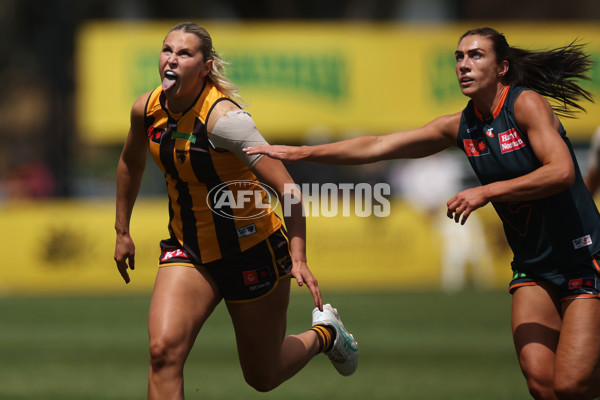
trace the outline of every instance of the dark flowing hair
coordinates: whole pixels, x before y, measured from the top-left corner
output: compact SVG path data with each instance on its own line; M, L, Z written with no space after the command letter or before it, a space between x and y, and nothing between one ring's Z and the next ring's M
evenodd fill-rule
M507 85L520 85L534 90L543 96L554 100L552 107L558 116L573 118L577 111L585 111L584 107L578 103L583 100L594 102L591 93L580 86L577 80L591 80L586 74L591 68L593 63L588 54L583 51L584 45L575 40L565 46L545 51L532 51L509 46L504 35L489 27L484 27L467 31L460 39L472 35L479 35L490 39L493 44L493 48L498 64L507 59L509 65L509 69L502 82Z

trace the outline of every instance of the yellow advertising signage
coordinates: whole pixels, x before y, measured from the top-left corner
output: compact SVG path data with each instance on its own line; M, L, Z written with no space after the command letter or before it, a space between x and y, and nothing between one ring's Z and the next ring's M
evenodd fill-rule
M460 35L469 29L487 24L415 25L384 24L283 22L234 22L208 21L202 24L211 34L215 48L230 65L227 70L228 77L242 88L241 94L260 131L272 143L307 139L315 132L328 135L324 140L360 134L379 134L421 126L439 115L460 111L468 100L461 93L455 77L453 54ZM164 35L178 22L89 22L79 32L77 54L77 117L80 136L88 143L122 143L128 130L130 108L136 98L159 85L158 57ZM587 45L586 50L596 62L600 62L600 27L592 24L567 24L493 23L493 27L506 34L510 45L537 50L563 46L578 38ZM570 136L576 139L587 139L600 123L600 103L584 105L589 111L575 120L562 120ZM600 99L600 67L597 63L590 75L592 80L582 84Z
M151 292L157 270L160 252L159 241L169 235L167 228L168 216L166 199L138 199L132 218L131 231L136 247L135 270L130 272L131 281L127 286L119 274L113 259L115 241L114 220L114 202L103 200L87 201L9 202L0 211L0 240L9 251L4 254L4 268L0 269L0 296L48 294L70 294L85 295L110 292L126 294ZM407 203L394 200L389 218L360 217L353 213L346 217L341 214L329 217L313 216L307 220L307 254L310 266L323 288L345 290L394 290L411 288L435 290L440 288L442 241L431 220ZM490 287L503 288L511 278L510 263L512 255L503 237L501 224L490 205L478 211L490 244L486 254L494 264Z

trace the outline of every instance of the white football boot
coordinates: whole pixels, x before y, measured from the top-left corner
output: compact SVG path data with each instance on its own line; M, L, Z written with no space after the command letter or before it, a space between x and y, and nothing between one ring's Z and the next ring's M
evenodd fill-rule
M336 333L335 339L333 344L329 350L325 352L336 369L342 376L349 376L353 374L357 368L359 351L358 350L358 345L353 336L345 328L338 314L337 310L329 304L324 304L322 313L318 308L314 309L312 315L312 326L321 325L329 326L335 329Z

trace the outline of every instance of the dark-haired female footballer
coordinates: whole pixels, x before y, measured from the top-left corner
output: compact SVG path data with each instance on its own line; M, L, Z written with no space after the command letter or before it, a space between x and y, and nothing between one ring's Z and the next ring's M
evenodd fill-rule
M335 308L323 303L317 282L307 265L305 249L305 223L300 202L293 201L290 215L284 215L287 233L281 221L264 202L265 192L258 184L259 180L273 188L282 201L301 194L292 192L293 182L282 163L267 157L245 155L242 150L244 146L265 143L249 115L235 101L237 88L222 75L224 62L213 49L211 37L205 29L193 23L183 23L174 27L165 38L160 52L159 69L163 84L136 100L131 111L131 127L118 165L117 180L115 262L125 282L129 282L128 268L134 269L135 248L129 231L131 214L139 189L148 150L164 174L168 190L169 238L160 242L161 254L149 314L150 365L148 399L184 399L183 370L185 361L202 326L220 301L224 298L233 323L242 370L247 383L259 391L269 391L294 375L318 353L325 352L341 375L351 375L357 367L358 355L357 343L344 327ZM306 284L314 299L312 329L296 335L286 336L286 316L290 293L290 277L294 277L299 286ZM228 193L234 199L241 199L250 190L259 201L220 201L216 194Z
M260 145L246 150L249 155L267 154L276 159L291 161L303 160L342 164L363 164L387 159L424 157L454 146L463 149L482 186L462 191L447 202L447 215L463 225L473 211L491 202L502 220L508 242L514 254L512 265L514 277L510 285L512 296L512 331L519 362L532 396L537 399L592 399L600 395L600 280L598 258L600 247L600 217L592 198L586 189L570 143L556 114L570 116L580 99L591 100L590 95L577 84L576 79L584 78L591 64L581 45L573 44L548 51L529 51L509 46L504 36L491 28L469 30L461 37L455 52L457 77L461 90L470 100L462 112L439 117L419 129L380 136L360 137L332 144L298 147ZM546 96L559 103L553 110Z

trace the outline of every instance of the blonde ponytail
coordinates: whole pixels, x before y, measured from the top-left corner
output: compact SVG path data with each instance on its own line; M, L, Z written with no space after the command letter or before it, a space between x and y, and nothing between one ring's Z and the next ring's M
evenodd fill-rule
M208 74L208 79L214 84L217 89L233 99L240 101L242 100L238 93L239 91L239 87L229 80L225 75L225 69L230 63L223 60L217 52L212 49L211 54L211 58L213 61L212 71Z

